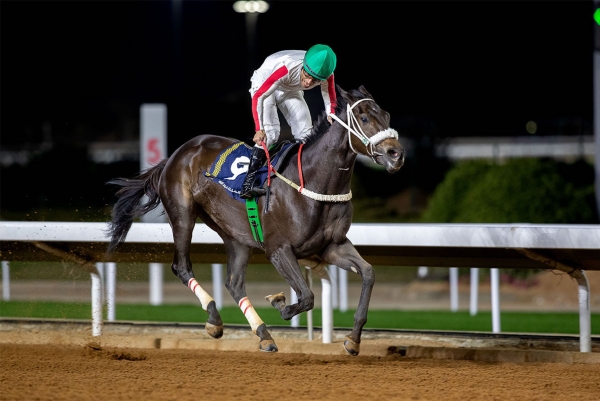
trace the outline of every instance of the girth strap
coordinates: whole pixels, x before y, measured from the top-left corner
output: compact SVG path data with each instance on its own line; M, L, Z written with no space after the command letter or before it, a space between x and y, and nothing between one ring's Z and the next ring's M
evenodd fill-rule
M259 217L258 206L255 198L246 199L246 208L251 230L254 238L259 245L264 249L264 242L262 229Z

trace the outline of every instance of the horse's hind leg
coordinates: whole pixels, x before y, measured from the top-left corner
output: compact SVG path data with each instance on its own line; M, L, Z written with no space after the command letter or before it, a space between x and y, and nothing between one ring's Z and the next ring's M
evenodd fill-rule
M167 203L165 206L173 232L175 250L173 262L171 268L173 272L199 299L202 307L208 314L208 318L205 325L205 329L210 336L214 338L220 338L223 334L223 323L214 300L202 287L194 277L190 255L190 249L193 230L195 223L196 215L190 212L182 214L181 210L186 210L183 204L176 207ZM174 216L168 211L176 210L178 214Z
M245 286L245 277L246 269L250 256L248 247L223 235L222 236L226 248L227 256L227 275L225 285L229 292L240 308L250 325L253 332L260 338L259 349L266 352L277 352L278 349L266 326L248 299Z
M209 316L205 325L205 329L210 336L217 339L222 337L223 333L223 323L219 313L216 307L216 304L214 300L200 285L195 278L191 278L187 285L190 289L197 296L201 303L203 309L207 312Z

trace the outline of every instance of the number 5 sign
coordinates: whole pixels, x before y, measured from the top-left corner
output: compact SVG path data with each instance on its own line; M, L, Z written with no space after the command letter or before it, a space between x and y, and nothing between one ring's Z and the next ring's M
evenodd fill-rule
M155 165L163 159L167 157L167 112L166 105L162 104L143 104L140 109L141 120L140 121L140 166L142 170Z
M140 166L142 171L157 164L163 159L167 157L167 109L165 104L143 104L140 108ZM161 204L158 208L142 217L142 222L166 222L166 216L162 213L164 210ZM145 195L143 201L148 201Z

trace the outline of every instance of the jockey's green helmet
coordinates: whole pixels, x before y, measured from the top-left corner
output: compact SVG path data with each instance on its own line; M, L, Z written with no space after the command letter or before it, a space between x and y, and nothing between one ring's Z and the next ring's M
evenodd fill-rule
M321 44L317 44L313 46L306 52L303 63L303 67L307 73L318 80L326 80L333 72L336 66L336 56L332 49L329 46Z

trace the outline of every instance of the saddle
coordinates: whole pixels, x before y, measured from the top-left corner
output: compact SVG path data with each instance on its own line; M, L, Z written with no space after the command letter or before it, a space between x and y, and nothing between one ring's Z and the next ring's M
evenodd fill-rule
M232 198L244 203L247 200L240 198L242 185L247 171L252 151L252 147L240 141L223 150L217 157L209 170L204 173L206 177L219 184L223 187ZM291 155L296 154L300 144L300 142L285 140L272 147L269 151L269 159L274 169L278 171L284 168L289 161ZM266 163L257 171L257 181L259 186L264 188L267 184L268 167Z

